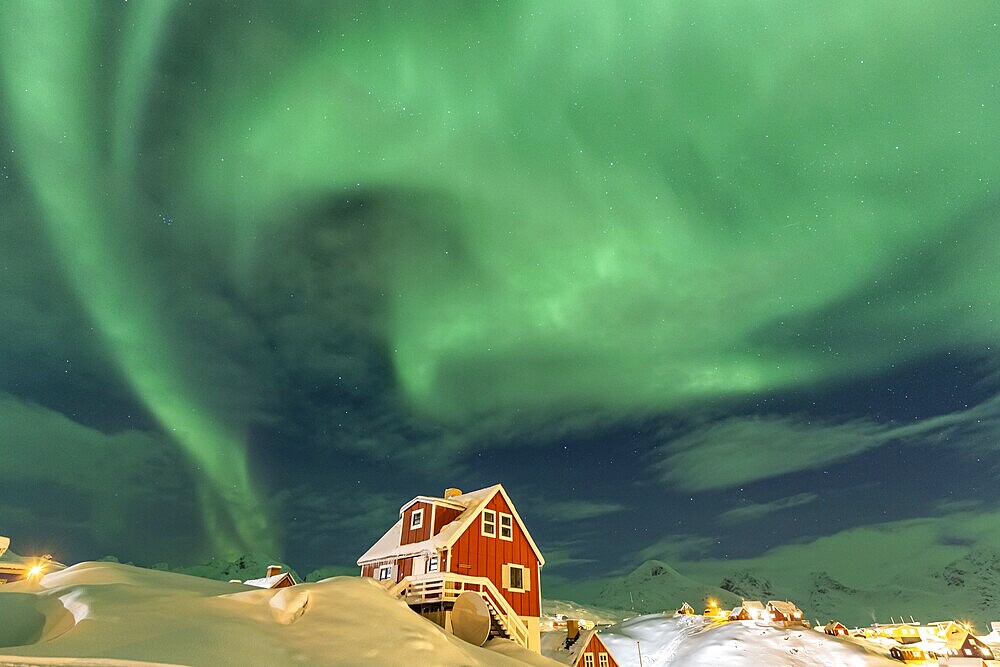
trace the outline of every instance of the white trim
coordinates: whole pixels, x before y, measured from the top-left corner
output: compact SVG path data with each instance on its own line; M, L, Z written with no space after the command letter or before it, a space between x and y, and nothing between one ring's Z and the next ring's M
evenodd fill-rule
M513 515L509 513L499 512L497 514L498 521L497 534L500 540L509 541L513 541L514 537L514 524ZM504 528L508 529L509 533L508 537L504 537ZM507 527L504 524L504 518L508 523Z
M414 510L411 514L410 523L410 530L422 529L423 525L424 508Z
M384 581L391 580L393 576L394 565L392 564L377 566L377 574L376 581ZM385 572L387 576L383 577L383 572Z
M521 564L509 563L504 565L507 574L506 581L506 587L508 591L521 593L530 591L530 579L527 587L525 587L525 577L531 577L531 569ZM521 574L521 586L517 587L513 586L511 582L511 572L515 569L519 570Z
M484 509L481 513L482 518L480 522L481 524L481 535L485 537L490 537L495 538L497 535L497 511L489 509ZM487 524L486 517L488 514L491 518L490 524L492 527L492 532L486 532Z
M594 657L593 653L587 653L583 654L583 663L584 667L595 667Z
M440 557L436 554L431 556L427 559L426 572L436 572L440 570Z
M405 503L400 509L400 516L410 507L415 503L420 502L432 505L439 505L459 510L465 510L466 506L450 500L425 496L418 496Z
M610 655L606 652L600 652L598 655L598 667L610 667Z

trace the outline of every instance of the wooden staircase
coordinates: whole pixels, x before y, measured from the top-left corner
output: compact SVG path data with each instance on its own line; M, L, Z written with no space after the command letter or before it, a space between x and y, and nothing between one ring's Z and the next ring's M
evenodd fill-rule
M404 599L409 605L414 606L437 603L453 603L464 592L474 592L482 596L486 603L491 617L491 636L505 637L527 649L529 637L527 627L493 583L485 577L474 577L442 572L435 572L421 575L408 576L389 588L390 594Z

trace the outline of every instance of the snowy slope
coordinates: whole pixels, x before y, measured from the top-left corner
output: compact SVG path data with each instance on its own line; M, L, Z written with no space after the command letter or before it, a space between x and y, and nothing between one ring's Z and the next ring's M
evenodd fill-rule
M679 573L669 565L660 561L651 560L644 563L626 576L609 580L592 603L603 608L626 610L641 613L669 611L676 610L685 600L700 612L703 608L707 597L716 599L722 608L732 608L740 603L740 597L726 590L696 581Z
M887 667L900 664L868 650L855 641L833 638L812 630L779 628L768 624L751 622L717 623L698 617L674 618L666 615L654 614L629 620L602 632L602 637L623 667L638 667L641 648L643 667L681 666L686 667L749 666L813 667L817 665L848 667Z
M114 664L115 660L194 665L494 665L553 664L508 642L493 642L493 650L468 645L417 615L371 580L344 577L278 590L266 590L178 574L104 562L83 563L45 577L37 584L21 582L0 587L0 664Z

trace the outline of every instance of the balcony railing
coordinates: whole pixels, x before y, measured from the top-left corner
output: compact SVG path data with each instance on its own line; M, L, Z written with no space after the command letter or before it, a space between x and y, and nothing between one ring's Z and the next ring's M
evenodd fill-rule
M433 572L420 575L407 576L390 589L390 593L404 599L410 605L454 602L462 593L473 592L482 596L486 602L493 618L506 636L523 647L528 648L528 628L489 578L468 576L445 572Z

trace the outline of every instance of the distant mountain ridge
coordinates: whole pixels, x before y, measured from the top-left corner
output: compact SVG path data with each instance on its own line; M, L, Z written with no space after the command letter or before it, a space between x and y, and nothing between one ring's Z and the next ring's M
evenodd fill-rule
M700 612L707 597L717 599L722 608L737 606L742 599L791 599L802 608L806 618L824 623L834 618L850 626L866 626L875 622L885 623L902 618L925 622L954 619L971 619L979 632L989 633L989 623L1000 619L1000 550L979 549L951 562L940 570L920 575L914 573L899 579L888 579L879 586L862 588L849 585L822 570L803 573L784 580L772 579L760 572L743 569L722 578L718 586L704 583L681 573L663 561L648 560L627 575L605 579L597 595L583 596L574 602L634 613L654 613L675 609L686 600Z

